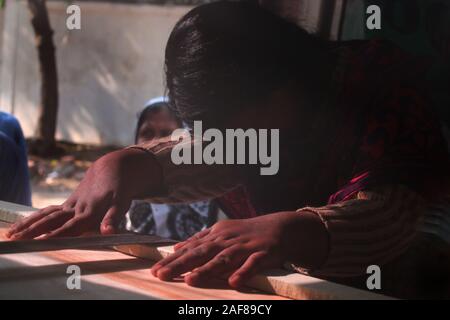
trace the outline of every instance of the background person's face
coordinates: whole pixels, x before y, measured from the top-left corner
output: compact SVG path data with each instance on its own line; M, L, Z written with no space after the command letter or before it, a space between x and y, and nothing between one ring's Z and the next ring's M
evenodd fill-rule
M176 129L181 127L180 123L172 113L166 108L157 108L146 112L144 120L138 131L137 139L137 143L147 142L153 139L156 139L168 136Z

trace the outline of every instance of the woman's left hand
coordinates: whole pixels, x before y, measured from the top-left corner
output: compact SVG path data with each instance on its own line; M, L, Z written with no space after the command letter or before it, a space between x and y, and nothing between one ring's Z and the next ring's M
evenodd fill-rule
M297 263L303 266L312 266L316 264L320 264L326 255L328 238L326 230L321 221L316 215L311 213L281 212L248 219L220 221L210 228L202 231L185 241L175 245L175 253L154 265L152 269L152 274L162 280L171 280L188 272L191 272L183 277L188 285L199 286L206 284L212 278L227 276L229 285L235 288L241 287L247 280L260 271L267 269L281 266L286 261Z

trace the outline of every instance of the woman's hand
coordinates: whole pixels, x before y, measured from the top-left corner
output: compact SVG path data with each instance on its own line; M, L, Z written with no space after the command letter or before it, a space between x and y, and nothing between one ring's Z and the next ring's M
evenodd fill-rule
M327 255L328 245L328 235L325 227L319 217L311 213L282 212L249 219L220 221L210 228L200 232L189 239L175 246L175 253L155 264L152 269L152 274L162 280L170 280L190 271L184 278L187 285L200 286L206 284L209 279L226 276L230 285L235 288L240 287L248 280L259 271L280 266L287 261L309 268L318 267L323 263Z
M13 240L20 239L31 239L41 236L46 237L76 236L91 231L99 231L104 234L110 234L115 232L115 228L126 213L130 206L132 199L146 196L158 189L161 184L161 172L158 165L151 155L141 150L131 149L124 149L106 155L95 162L87 172L85 177L72 195L61 205L48 207L40 210L23 220L13 225L6 235Z

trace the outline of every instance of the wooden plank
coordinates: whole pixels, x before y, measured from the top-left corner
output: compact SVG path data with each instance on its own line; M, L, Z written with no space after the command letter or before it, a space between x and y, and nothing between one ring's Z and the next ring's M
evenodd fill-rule
M251 288L274 294L292 299L303 300L327 300L331 299L340 300L386 300L392 298L328 281L316 278L302 274L280 269L272 269L259 274L252 278L246 285ZM157 261L168 256L174 252L173 246L168 246L156 247L145 245L135 244L137 245L114 246L115 249L126 254Z
M37 210L37 209L30 207L12 203L3 201L0 201L0 221L6 222L9 223L14 223L19 220L29 215Z
M389 297L353 288L346 286L286 270L276 269L269 270L252 278L247 284L251 288L293 299L335 299L356 300L391 299ZM171 254L174 250L172 246L156 246L136 244L136 245L115 246L114 249L131 256L157 261ZM3 211L8 214L4 215L9 221L13 222L32 212L31 207L27 213L23 206L16 207L16 205L0 202L0 215ZM15 209L19 209L16 215Z
M249 289L244 292L239 292L227 287L225 282L220 280L211 288L195 288L187 285L179 279L169 282L160 281L151 274L150 269L154 263L153 261L137 258L111 250L63 250L34 253L8 254L0 256L0 299L185 299L189 300L194 299L224 299L261 300L281 300L286 298ZM71 264L79 267L81 271L81 290L71 290L67 288L66 283L69 276L67 269ZM0 239L6 230L0 222Z
M118 233L120 234L104 235L98 235L100 234L78 237L66 237L43 239L33 239L9 241L0 241L0 254L33 252L46 251L51 251L71 249L91 249L108 247L121 245L144 244L148 244L161 246L170 244L173 245L178 241L166 239L155 235L149 235L129 233Z

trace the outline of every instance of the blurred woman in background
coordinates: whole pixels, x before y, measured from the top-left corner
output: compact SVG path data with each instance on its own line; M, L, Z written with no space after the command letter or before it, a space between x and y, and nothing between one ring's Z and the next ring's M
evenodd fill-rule
M185 240L196 233L209 227L216 223L221 211L214 200L197 202L188 204L156 204L143 200L134 200L126 217L125 225L128 230L139 233L154 234L164 237L177 240ZM139 144L165 137L170 136L174 130L183 127L183 123L175 116L168 107L168 100L165 96L149 100L143 110L139 113L135 134L135 143Z

